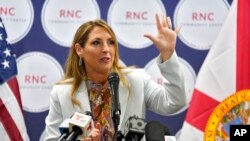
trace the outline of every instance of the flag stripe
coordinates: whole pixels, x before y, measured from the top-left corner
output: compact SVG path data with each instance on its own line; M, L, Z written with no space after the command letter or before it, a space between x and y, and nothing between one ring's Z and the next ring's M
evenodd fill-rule
M186 118L186 122L187 122L192 125L199 129L199 130L204 131L206 124L207 121L214 108L219 104L219 101L217 101L211 97L203 93L197 89L194 89L194 90L191 102L190 101L190 105ZM208 103L210 104L207 104Z
M8 86L9 86L17 101L19 105L20 109L22 109L21 98L20 92L19 89L19 85L16 77L11 78L10 80L8 80L7 84L8 82Z
M237 64L236 87L237 91L244 89L250 88L250 77L249 79L250 73L250 63L249 59L250 53L250 32L249 28L250 22L250 1L248 0L238 0L237 17Z
M23 139L19 131L19 130L16 125L10 114L4 104L1 98L0 100L0 120L5 129L8 134L10 139L12 140L10 141L23 141Z

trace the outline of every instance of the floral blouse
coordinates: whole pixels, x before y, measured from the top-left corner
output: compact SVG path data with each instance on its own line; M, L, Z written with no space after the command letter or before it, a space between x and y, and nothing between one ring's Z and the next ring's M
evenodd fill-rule
M89 100L92 114L95 125L99 122L101 125L102 129L101 134L102 132L102 141L111 141L113 140L114 132L114 127L113 122L111 116L110 110L111 110L112 99L110 90L109 85L107 81L105 82L95 83L94 81L88 80L86 82L88 90L89 96Z

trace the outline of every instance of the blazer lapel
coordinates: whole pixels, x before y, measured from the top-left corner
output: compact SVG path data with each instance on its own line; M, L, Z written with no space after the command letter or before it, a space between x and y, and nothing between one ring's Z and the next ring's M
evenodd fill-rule
M81 102L82 110L84 111L80 111L80 108L79 111L83 113L86 111L88 111L92 112L91 111L89 100L88 93L85 81L83 81L80 86L77 92L77 96L76 94L77 99Z
M119 125L118 129L121 129L121 126L123 122L127 106L129 93L128 88L124 86L121 84L119 86L119 98L121 109L120 121L120 125Z

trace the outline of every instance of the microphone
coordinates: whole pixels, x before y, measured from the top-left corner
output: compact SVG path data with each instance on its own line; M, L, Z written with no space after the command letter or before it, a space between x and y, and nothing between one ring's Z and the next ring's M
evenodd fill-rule
M82 140L83 139L87 137L90 133L91 131L94 127L94 123L91 116L77 112L73 114L73 115L69 120L69 132L70 132L67 138L66 137L66 141L74 141L78 138Z
M145 119L139 118L138 117L134 115L135 116L129 117L129 118L126 122L125 124L124 131L125 140L128 141L136 141L141 140L144 135L145 131L145 126L146 124L144 120Z
M66 139L69 134L69 120L71 119L68 118L64 120L59 126L59 130L61 134L61 135L58 140L58 141L62 141L66 140Z
M164 136L166 135L170 135L170 132L168 128L160 123L160 122L154 120L149 122L148 122L145 128L145 131L146 141L165 141Z
M120 111L119 94L119 79L120 81L118 74L115 72L113 72L109 74L108 79L111 91L112 97L112 110L111 108L112 118L115 126L115 130L117 130L120 120Z

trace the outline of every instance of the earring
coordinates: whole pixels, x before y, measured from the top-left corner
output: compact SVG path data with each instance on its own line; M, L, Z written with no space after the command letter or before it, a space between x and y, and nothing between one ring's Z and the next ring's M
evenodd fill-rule
M82 64L82 58L79 58L79 60L78 65L81 66Z

